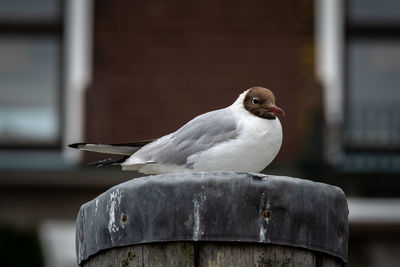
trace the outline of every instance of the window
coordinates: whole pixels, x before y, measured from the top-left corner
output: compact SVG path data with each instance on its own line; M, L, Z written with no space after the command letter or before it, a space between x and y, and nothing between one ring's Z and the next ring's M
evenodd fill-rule
M62 108L62 103L61 99L62 91L61 75L62 71L62 42L63 38L62 15L62 5L61 0L42 0L38 1L22 0L0 0L0 130L0 147L9 149L21 148L40 149L59 148L61 144Z
M400 170L400 44L400 2L393 0L376 1L372 0L352 0L347 2L346 9L347 13L345 27L345 83L344 87L345 93L344 141L345 159L342 165L347 170L358 171L362 170L391 171Z
M0 169L48 169L68 167L80 161L80 152L67 149L67 144L82 141L84 118L84 100L85 90L91 82L92 6L92 0L35 0L0 0Z

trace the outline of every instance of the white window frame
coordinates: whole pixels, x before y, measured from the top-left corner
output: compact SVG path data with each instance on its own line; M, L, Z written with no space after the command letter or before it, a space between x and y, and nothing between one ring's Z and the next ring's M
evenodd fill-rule
M344 33L344 0L315 0L315 19L316 67L316 76L323 88L323 95L324 117L326 125L324 136L324 152L325 160L332 165L337 166L343 158L344 152L342 147L343 141L342 132L344 121L343 113L344 105L344 86L343 67L345 38Z
M85 116L84 109L84 100L85 92L92 80L92 55L93 23L93 0L70 0L66 2L66 18L65 22L66 28L65 34L66 36L65 65L65 85L64 83L65 93L64 97L65 99L65 131L62 143L63 158L69 163L76 163L80 162L82 153L80 151L69 149L66 145L76 142L82 141L84 134L84 120Z

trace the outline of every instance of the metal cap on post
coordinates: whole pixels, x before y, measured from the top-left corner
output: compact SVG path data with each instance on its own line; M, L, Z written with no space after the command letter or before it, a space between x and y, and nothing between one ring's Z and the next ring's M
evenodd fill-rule
M328 256L339 264L347 262L348 228L348 211L346 198L342 190L335 186L295 178L248 173L222 172L159 175L137 178L113 187L81 207L77 218L76 241L77 260L80 265L91 262L99 253L128 246L159 244L175 244L182 241L186 248L191 245L188 261L196 261L196 266L203 266L197 261L209 257L208 263L212 262L211 255L198 255L211 252L205 248L193 247L211 245L215 247L228 245L257 248L262 247L264 254L269 254L265 247L274 245L288 249L292 248L311 253L314 264L320 255ZM131 253L129 258L122 259L125 263L138 259L143 263L150 253L138 255ZM145 264L131 266L151 266ZM253 256L252 264L256 262Z

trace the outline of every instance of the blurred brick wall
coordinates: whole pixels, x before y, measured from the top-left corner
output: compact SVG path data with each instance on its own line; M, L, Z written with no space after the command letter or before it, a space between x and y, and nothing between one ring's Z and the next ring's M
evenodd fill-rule
M313 1L304 0L280 1L267 0L253 1L217 1L213 0L193 1L114 1L96 0L95 5L94 38L94 64L93 83L86 94L86 141L97 142L126 142L159 137L175 130L198 114L230 105L242 91L252 86L259 85L272 89L276 95L278 105L286 110L287 117L281 119L284 130L284 142L277 161L289 163L294 162L301 153L313 113L317 112L321 102L320 93L313 80Z

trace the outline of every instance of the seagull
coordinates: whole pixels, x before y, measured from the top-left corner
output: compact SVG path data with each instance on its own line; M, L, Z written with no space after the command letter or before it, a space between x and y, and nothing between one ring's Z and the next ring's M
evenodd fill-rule
M87 151L122 155L122 158L110 158L95 162L89 165L120 164L125 171L137 171L144 174L154 174L217 171L260 172L271 163L278 153L282 143L282 127L277 115L285 116L285 112L275 104L275 96L271 90L257 86L244 91L233 104L225 108L208 112L196 117L174 132L154 140L123 144L105 144L77 143L69 145L70 147Z

